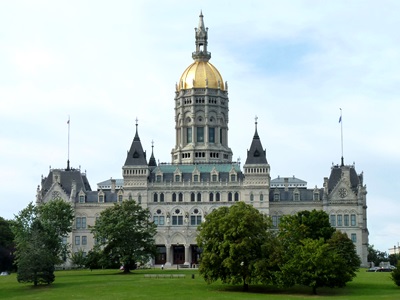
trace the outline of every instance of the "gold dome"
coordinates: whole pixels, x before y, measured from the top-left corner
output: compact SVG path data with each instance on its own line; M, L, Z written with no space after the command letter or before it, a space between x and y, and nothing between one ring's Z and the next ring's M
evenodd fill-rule
M209 88L225 90L225 85L221 75L217 69L212 64L207 61L195 61L184 71L179 81L177 90L196 88Z

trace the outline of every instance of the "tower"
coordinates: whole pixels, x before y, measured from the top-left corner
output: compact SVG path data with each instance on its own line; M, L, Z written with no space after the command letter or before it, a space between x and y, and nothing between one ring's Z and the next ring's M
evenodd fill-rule
M187 163L205 163L214 162L218 163L229 162L232 160L232 152L228 145L228 124L229 118L228 113L229 109L228 105L229 103L227 86L218 70L209 61L211 57L211 53L207 51L208 39L208 28L205 27L202 13L200 13L198 28L195 28L195 40L196 50L192 53L193 63L187 67L181 76L176 86L175 97L175 119L176 141L175 146L172 150L172 163L176 164Z

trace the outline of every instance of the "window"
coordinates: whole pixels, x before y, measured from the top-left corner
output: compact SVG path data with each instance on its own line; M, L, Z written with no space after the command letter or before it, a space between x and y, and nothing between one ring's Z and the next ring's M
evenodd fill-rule
M104 195L99 195L99 199L98 197L99 200L97 200L101 203L104 203Z
M252 194L250 194L250 201L254 201L254 195Z
M204 142L204 127L197 127L197 142Z
M196 182L200 181L199 180L199 175L194 175L193 177L193 181Z
M179 193L179 202L183 202L183 194L181 193Z
M212 202L213 202L214 198L214 194L212 192L210 193L209 194L209 201Z
M186 132L187 134L187 143L191 143L192 141L192 128L187 128Z
M201 223L201 215L192 215L191 218L191 225L193 226L202 224Z
M79 202L81 203L85 203L85 196L84 195L80 195L79 198Z
M353 214L351 216L351 226L356 226L356 216L357 215Z
M87 245L87 236L82 236L82 245Z
M175 182L180 182L180 175L175 175Z
M153 221L155 225L158 225L159 217L157 216L153 216Z
M191 202L194 202L195 200L195 195L192 191L191 196Z
M159 194L155 193L153 195L153 200L154 202L158 202L158 195Z
M75 236L75 245L80 245L80 236Z
M62 244L65 245L67 244L67 237L62 237Z
M277 228L278 226L278 217L276 216L272 216L272 224L274 228Z
M336 215L330 215L330 220L331 226L335 227L336 225Z
M280 195L277 191L274 195L274 201L280 201Z
M156 182L161 182L161 175L156 175Z
M236 175L235 174L231 174L230 178L231 182L235 182L236 180Z
M220 201L220 194L218 191L216 194L216 201Z
M343 226L342 219L342 215L337 215L337 226Z
M213 174L212 177L212 181L215 182L218 180L218 175L217 174Z
M172 196L172 202L176 202L176 197L177 199L176 194L177 193L173 193Z
M164 193L160 193L160 202L164 202Z
M209 129L209 143L215 143L215 128L211 127Z
M138 203L140 204L142 200L142 197L140 193L138 196Z
M353 243L356 243L357 241L357 235L354 233L351 234L351 239Z
M223 144L223 130L224 129L220 128L220 143Z
M164 221L165 221L164 216L159 216L159 225L164 225L165 224Z
M228 200L229 202L232 201L232 194L230 191L228 194Z
M121 202L123 201L123 195L119 195L118 197L118 201Z
M294 193L294 201L299 201L300 200L300 196L299 193Z
M344 216L344 226L349 226L349 216L350 215L346 214Z
M234 195L235 200L234 198L235 201L239 201L239 193L237 192L235 192L235 197Z
M201 200L201 193L198 193L197 196L197 201L200 202Z
M263 194L260 194L260 201L263 201L264 199L264 198Z
M183 216L172 216L172 225L183 225Z
M319 194L318 193L314 193L314 201L319 201Z
M86 217L82 217L81 228L84 229L86 228Z
M82 225L81 222L82 221L81 217L76 217L76 221L75 219L76 223L76 229L80 229Z

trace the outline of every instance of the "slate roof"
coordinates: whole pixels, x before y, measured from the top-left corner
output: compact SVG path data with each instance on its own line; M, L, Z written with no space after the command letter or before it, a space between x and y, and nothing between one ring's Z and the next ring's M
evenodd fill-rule
M256 128L255 132L250 148L251 149L247 151L247 156L245 164L267 164L266 153L262 146L261 141L258 135L257 128Z
M60 185L68 195L70 195L72 186L72 181L74 180L76 184L77 188L77 194L81 189L85 192L91 191L90 185L85 173L80 173L82 172L78 169L69 168L71 169L54 169L50 170L49 175L42 179L42 196L44 196L51 187L53 183L53 176L54 172L58 172L60 177Z
M297 190L300 195L300 200L298 201L294 201L294 193L296 189L292 188L287 190L287 191L283 188L271 188L271 190L269 196L269 200L272 202L286 202L290 201L297 202L310 201L314 201L314 189L299 189ZM318 189L319 199L320 200L322 200L323 194L323 189L321 188L322 189ZM275 194L279 192L279 201L275 201Z
M125 162L125 166L140 166L147 165L146 154L146 153L143 149L138 133L137 127L137 123L136 126L136 131L135 136L132 142L130 149L127 154L127 157Z
M328 180L328 193L330 193L334 188L337 184L341 178L342 172L342 168L348 168L350 172L350 181L351 189L356 192L358 189L358 185L363 183L362 182L362 175L358 175L355 170L354 166L342 166L336 165L331 168L331 172L330 176Z
M181 181L192 181L193 173L197 170L199 173L199 181L211 181L211 173L214 169L218 172L219 176L219 181L229 181L229 172L233 169L238 175L237 180L243 179L243 175L241 171L238 163L212 163L208 164L160 164L157 168L153 169L150 175L150 181L155 181L156 175L158 172L162 172L163 176L163 181L169 182L170 181L174 181L174 177L175 171L181 172L182 176Z

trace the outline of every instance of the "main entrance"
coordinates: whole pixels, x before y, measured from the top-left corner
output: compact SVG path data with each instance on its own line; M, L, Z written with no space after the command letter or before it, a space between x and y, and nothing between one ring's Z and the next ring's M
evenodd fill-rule
M173 246L173 264L184 264L185 260L185 251L184 246L179 246Z

